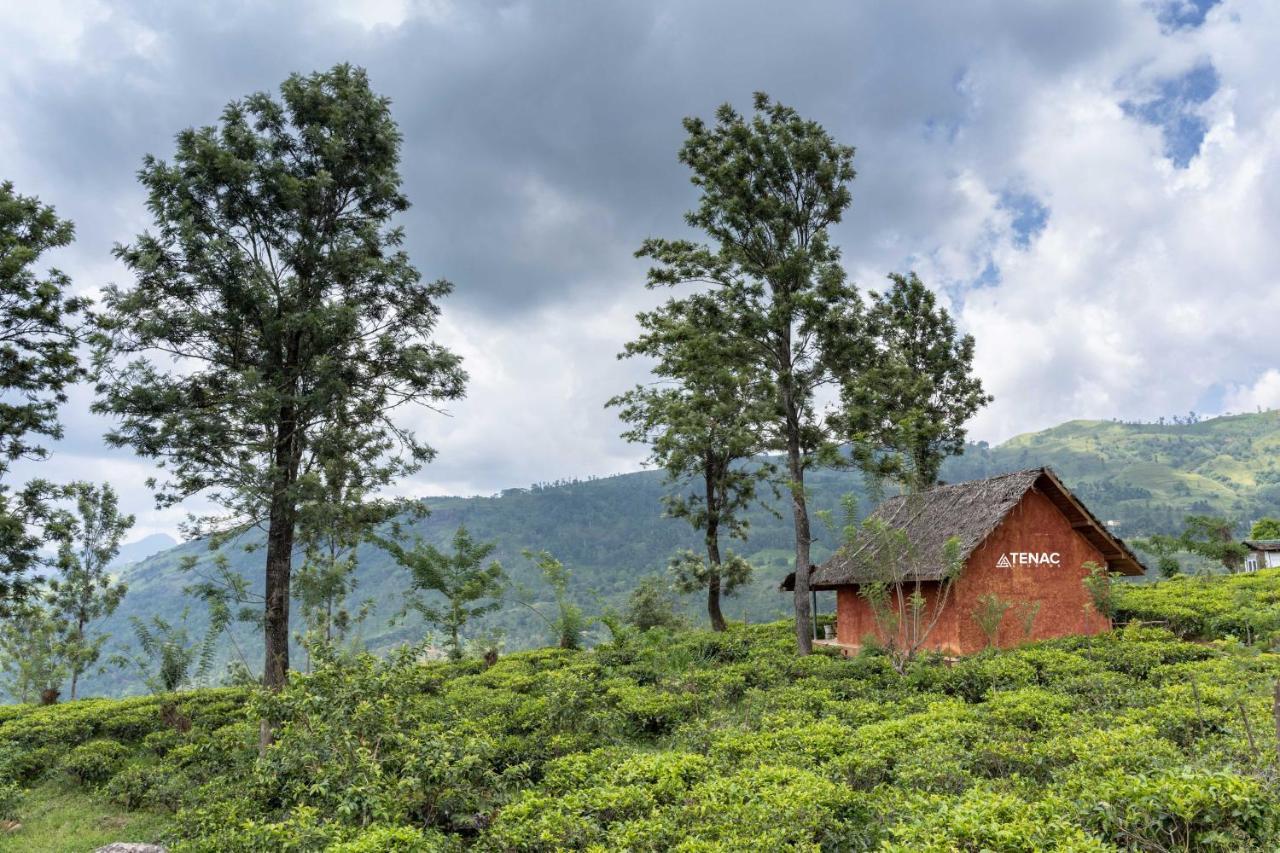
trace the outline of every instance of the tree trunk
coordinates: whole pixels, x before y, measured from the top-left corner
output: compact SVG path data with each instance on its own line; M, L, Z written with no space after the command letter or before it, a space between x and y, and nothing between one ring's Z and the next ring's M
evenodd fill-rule
M798 653L805 655L812 653L812 614L809 579L811 534L804 485L804 472L799 447L798 434L789 440L788 459L795 534L795 571L794 594L795 626Z
M718 541L719 503L715 486L718 472L713 468L714 463L708 458L704 463L705 496L707 509L707 519L705 539L710 572L707 591L707 609L712 628L719 632L725 631L727 626L721 610L721 582L720 569L722 560Z
M809 655L813 649L812 621L813 617L809 583L811 533L804 484L804 463L801 445L801 427L803 400L797 400L797 390L795 386L791 327L789 322L780 332L780 348L777 354L781 372L778 378L781 408L785 420L784 428L795 537L794 584L794 603L797 650L800 655Z
M721 610L721 579L719 573L713 571L708 580L708 591L707 600L708 614L714 631L726 631L727 626Z
M264 627L265 656L263 683L268 690L278 691L286 684L289 667L289 625L291 562L294 541L296 509L292 492L301 453L301 443L291 406L282 410L274 462L275 474L268 526L266 559ZM272 743L273 735L269 721L263 719L260 730L260 749L264 750Z
M80 664L76 663L72 667L70 686L70 700L73 701L77 698L77 693L78 677L81 671ZM76 637L77 639L76 644L78 649L83 650L84 644L84 633L85 619L81 616L77 619Z

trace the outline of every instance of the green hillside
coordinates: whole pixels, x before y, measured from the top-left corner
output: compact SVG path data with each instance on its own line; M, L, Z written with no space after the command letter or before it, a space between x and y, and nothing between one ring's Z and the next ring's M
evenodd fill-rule
M1191 851L1238 853L1280 850L1280 802L1271 718L1280 624L1275 592L1280 569L1244 576L1185 579L1121 590L1120 616L1167 621L1177 632L1134 624L1094 637L1067 637L945 661L926 654L897 671L883 651L870 648L847 660L828 648L798 658L788 622L711 631L622 630L591 650L542 649L506 655L497 661L423 662L414 652L335 659L271 697L241 687L0 709L0 852L86 850L115 840L162 842L176 853L487 851L926 851ZM277 740L259 756L259 719L275 722ZM1249 631L1223 605L1252 599Z
M1219 418L1189 425L1125 424L1101 421L1074 421L1037 433L1019 436L999 446L974 445L944 468L943 478L956 482L1038 465L1051 465L1102 519L1117 521L1124 537L1175 531L1186 513L1196 512L1225 514L1243 523L1262 514L1280 512L1280 412ZM496 554L517 583L538 592L536 572L519 554L525 548L550 550L573 571L578 598L589 611L620 605L642 575L662 570L676 548L698 546L698 538L684 522L661 517L662 475L653 471L506 491L493 497L429 499L431 515L417 525L416 533L442 546L460 523L479 538L498 543ZM724 606L728 618L756 622L785 617L789 602L775 590L789 568L790 522L761 506L753 513L750 541L734 545L756 564L756 582ZM185 600L181 590L196 579L178 569L181 556L195 553L205 563L211 555L202 543L187 543L136 564L126 571L131 591L107 628L121 641L128 639L128 616L180 613ZM423 627L412 619L392 628L388 622L402 604L403 574L384 554L368 547L361 552L357 598L375 601L373 615L363 624L364 642L377 651L422 637ZM487 625L505 629L508 649L533 647L546 641L545 628L527 608L513 602L487 619ZM837 513L844 493L861 493L861 480L855 473L821 471L810 478L814 510ZM90 679L88 690L111 693L135 691L140 685L117 672ZM262 553L227 552L233 566L255 581L261 573ZM259 665L258 632L245 625L238 633L238 645L252 665ZM829 554L837 536L817 521L814 555L818 560ZM700 603L694 595L688 603L690 616L698 619ZM200 625L205 615L193 606L191 620ZM225 643L224 661L234 658L233 644Z
M1095 512L1106 519L1119 521L1121 534L1129 537L1158 532L1176 532L1186 513L1214 513L1245 522L1280 506L1280 411L1217 418L1193 424L1128 424L1104 421L1071 421L1045 431L1018 436L995 448L975 447L946 472L952 480L968 479L1002 471L1044 464L1051 465Z

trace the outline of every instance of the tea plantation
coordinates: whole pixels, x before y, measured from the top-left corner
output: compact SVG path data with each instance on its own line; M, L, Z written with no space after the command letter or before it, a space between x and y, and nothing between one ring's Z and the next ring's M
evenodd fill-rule
M420 663L409 650L384 660L366 657L325 663L272 698L239 689L209 689L167 696L0 708L0 816L22 825L0 836L0 850L88 849L103 836L103 819L119 820L115 840L164 841L180 851L655 850L1272 851L1280 848L1280 785L1272 694L1280 669L1274 645L1280 625L1280 571L1245 577L1167 582L1123 591L1122 618L1167 625L1128 624L1107 635L1047 642L948 663L923 659L898 676L883 655L795 657L788 624L736 626L727 633L624 632L592 651L541 650L510 655L493 665ZM63 810L107 816L53 847L41 840L54 802ZM258 720L265 715L279 726L275 746L257 758Z

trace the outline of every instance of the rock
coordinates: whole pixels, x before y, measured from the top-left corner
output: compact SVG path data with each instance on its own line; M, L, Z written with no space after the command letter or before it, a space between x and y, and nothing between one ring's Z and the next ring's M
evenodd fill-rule
M92 853L168 853L167 848L158 845L146 843L136 843L116 842L96 849Z

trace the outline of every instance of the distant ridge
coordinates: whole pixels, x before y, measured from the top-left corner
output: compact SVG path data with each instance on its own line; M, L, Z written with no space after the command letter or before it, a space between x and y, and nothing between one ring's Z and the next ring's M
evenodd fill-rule
M1096 515L1127 540L1154 532L1175 532L1188 513L1214 513L1245 523L1263 514L1280 514L1280 412L1214 418L1193 424L1137 424L1078 420L1019 436L994 447L976 443L944 467L942 478L951 483L1048 465ZM677 548L700 548L699 537L682 521L662 518L660 501L664 488L661 472L643 472L509 490L492 497L426 499L432 513L411 531L441 545L462 522L477 538L498 543L496 554L517 583L535 591L540 588L536 573L520 555L521 548L548 549L574 571L574 593L589 612L620 605L641 576L661 571ZM775 588L790 569L791 525L762 507L752 512L750 540L731 544L756 566L756 581L724 605L728 618L760 621L787 616L789 603ZM123 572L131 590L107 627L120 641L129 638L128 617L161 614L173 619L189 601L181 590L194 579L177 568L181 557L189 554L208 561L210 552L200 543L185 543L141 559ZM387 621L402 605L403 575L384 553L367 548L361 550L356 599L372 598L375 612L364 625L365 642L375 650L422 638L424 628L411 622L388 628ZM824 560L838 544L842 495L859 495L861 511L868 511L860 477L852 472L815 471L809 479L815 521L814 560ZM513 604L490 616L487 625L505 630L509 649L545 643L544 626L526 608ZM229 551L230 564L255 583L260 579L262 554ZM139 689L137 684L115 673L90 682L90 691L113 692ZM251 665L260 666L257 635L246 627L237 637ZM702 619L698 596L690 596L689 614ZM206 616L194 605L189 620L198 628ZM834 529L821 521L821 513L833 520ZM233 657L228 642L222 658Z
M122 545L117 556L109 566L114 570L118 570L154 555L172 548L179 544L177 540L165 533L154 533L135 541Z

